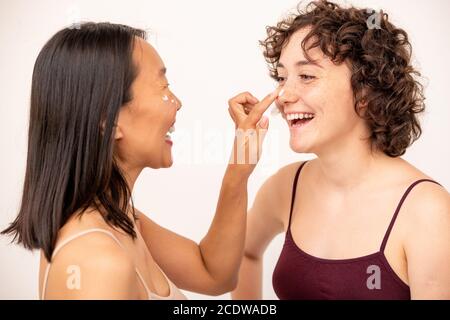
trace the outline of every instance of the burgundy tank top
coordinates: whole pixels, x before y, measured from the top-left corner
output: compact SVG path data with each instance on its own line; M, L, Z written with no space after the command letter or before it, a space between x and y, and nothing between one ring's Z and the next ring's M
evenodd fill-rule
M427 181L440 184L432 180L424 179L416 181L409 186L403 195L397 207L378 252L360 257L348 259L324 259L313 256L300 249L293 240L290 228L298 177L306 161L298 169L294 179L289 221L284 244L278 261L274 271L272 281L275 292L280 299L296 300L305 299L309 300L324 299L396 299L410 300L410 290L408 285L400 279L390 266L384 254L384 250L390 233L403 202L413 187L421 182Z

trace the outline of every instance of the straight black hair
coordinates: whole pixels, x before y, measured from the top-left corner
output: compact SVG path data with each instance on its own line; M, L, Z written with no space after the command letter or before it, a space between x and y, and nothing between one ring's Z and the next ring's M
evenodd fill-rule
M96 208L108 224L120 228L135 239L136 235L133 222L127 214L131 193L129 186L114 157L114 128L120 108L131 100L131 85L139 72L131 59L136 36L146 40L145 31L118 24L89 22L60 30L48 41L40 52L34 66L32 81L26 171L20 208L17 218L1 234L14 236L13 240L28 249L42 249L49 262L56 243L58 231L76 211L81 214L91 207ZM130 207L135 218L134 209Z

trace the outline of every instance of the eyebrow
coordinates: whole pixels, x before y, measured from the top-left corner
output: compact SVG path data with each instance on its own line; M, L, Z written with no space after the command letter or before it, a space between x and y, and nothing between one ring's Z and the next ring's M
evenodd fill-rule
M323 69L323 67L316 61L318 60L301 60L297 62L296 61L295 66L313 65ZM278 63L277 66L277 68L285 68L285 67L282 63Z

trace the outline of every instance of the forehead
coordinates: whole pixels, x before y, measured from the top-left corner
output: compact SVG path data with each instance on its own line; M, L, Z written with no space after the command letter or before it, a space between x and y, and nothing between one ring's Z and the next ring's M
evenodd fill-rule
M160 76L160 71L164 68L164 64L161 58L158 53L149 43L144 40L140 38L136 38L135 41L133 51L133 60L138 67L140 75L143 73L155 78Z
M292 34L283 48L280 55L280 63L286 66L290 64L294 63L300 60L306 60L304 52L302 48L302 43L303 39L307 36L311 29L310 27L306 27L296 31ZM308 55L314 60L322 60L325 56L320 48L316 47L308 50ZM306 44L306 49L308 46L314 39L310 39Z

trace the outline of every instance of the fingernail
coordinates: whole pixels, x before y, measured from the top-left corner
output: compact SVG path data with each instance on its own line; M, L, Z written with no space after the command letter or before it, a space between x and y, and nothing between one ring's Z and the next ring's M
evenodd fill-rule
M285 88L281 89L278 95L278 97L281 97L284 93L285 92L284 89Z

